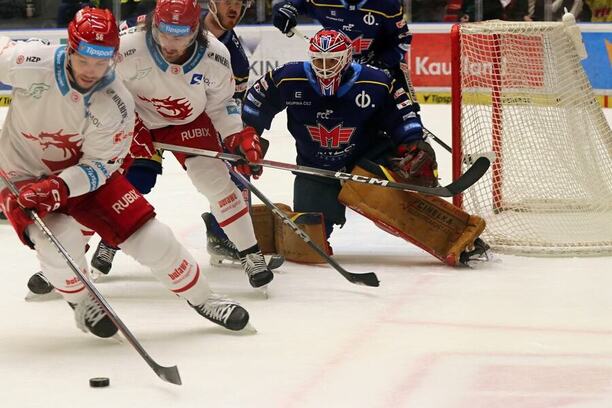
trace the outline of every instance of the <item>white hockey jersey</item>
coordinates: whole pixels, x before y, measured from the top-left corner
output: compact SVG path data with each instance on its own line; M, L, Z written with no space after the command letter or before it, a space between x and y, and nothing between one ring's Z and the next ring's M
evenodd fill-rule
M0 137L0 167L12 178L16 180L39 178L44 175L57 174L64 180L69 188L71 198L98 189L119 168L130 147L134 125L134 104L131 95L111 71L85 95L70 86L66 69L66 46L49 46L38 41L16 42L0 37L0 81L13 87L12 100Z
M117 67L118 72L134 98L137 112L147 128L156 129L168 126L189 123L199 116L202 112L206 112L222 139L243 129L239 108L232 98L235 90L235 84L231 69L229 52L223 44L211 34L207 33L208 43L207 47L197 44L190 58L182 65L171 64L164 59L153 39L151 34L147 33L144 26L137 26L121 32L120 62Z

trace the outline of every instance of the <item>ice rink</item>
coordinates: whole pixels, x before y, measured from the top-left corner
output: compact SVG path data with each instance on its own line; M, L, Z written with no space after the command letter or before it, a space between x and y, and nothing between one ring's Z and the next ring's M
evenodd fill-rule
M381 231L360 215L349 212L347 225L331 237L336 260L351 272L376 272L381 280L379 289L352 285L330 267L284 263L269 288L269 300L251 288L240 267L207 268L212 288L241 302L247 309L258 334L234 334L212 324L162 287L149 272L122 253L117 256L111 274L96 285L147 350L161 365L178 365L184 384L179 387L160 381L129 344L86 336L75 327L73 313L64 301L25 302L26 281L38 268L35 254L20 243L9 225L0 225L0 257L3 261L0 306L0 405L5 408L40 407L278 407L545 408L612 408L612 257L547 259L500 255L476 269L448 268L423 251ZM150 198L160 216L203 265L208 265L201 214L208 206L169 154L163 174ZM267 168L257 185L272 201L292 203L292 174ZM294 162L293 143L280 116L266 136L272 142L268 158ZM450 141L450 106L423 106L423 121L438 137ZM443 184L450 182L450 155L436 146ZM110 376L111 386L102 390L88 387L89 377ZM612 110L607 110L608 121L612 121Z

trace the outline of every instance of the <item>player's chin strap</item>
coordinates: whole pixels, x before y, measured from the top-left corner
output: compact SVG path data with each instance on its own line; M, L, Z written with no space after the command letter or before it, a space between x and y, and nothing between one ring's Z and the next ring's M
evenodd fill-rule
M130 343L159 377L165 381L175 384L181 385L181 381L177 366L167 367L162 366L153 360L119 317L106 300L80 269L78 265L41 218L36 211L29 209L24 210L53 245L55 246L77 278L83 283L91 294L101 306L112 321ZM0 169L0 178L14 196L19 196L19 191L16 186L2 169Z
M251 165L258 165L298 173L311 175L340 180L360 183L406 191L416 192L443 197L451 197L464 191L478 181L487 171L491 163L485 155L477 158L471 166L455 181L445 186L431 187L399 182L387 179L384 180L372 177L351 174L346 172L329 170L263 159ZM215 158L238 164L245 164L245 159L241 156L232 154L155 142L154 146L159 149L199 156Z

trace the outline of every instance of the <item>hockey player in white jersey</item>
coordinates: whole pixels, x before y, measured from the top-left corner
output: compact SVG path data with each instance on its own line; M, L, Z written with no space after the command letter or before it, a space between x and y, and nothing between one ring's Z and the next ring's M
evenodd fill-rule
M136 127L132 153L135 158L151 158L155 152L152 141L218 151L222 151L222 143L230 152L242 154L251 162L258 161L262 155L259 139L253 128L243 128L239 107L233 97L235 86L228 50L217 38L206 30L201 22L199 3L193 0L159 0L154 11L147 16L145 23L122 32L121 57L117 69L135 100L137 113L140 119ZM207 197L214 215L229 238L237 247L242 265L252 287L266 286L274 277L266 264L256 240L248 207L240 191L231 180L228 169L223 162L215 159L175 154L198 191ZM245 174L261 173L261 168L255 169L242 165L238 170Z
M212 293L196 261L175 238L169 228L157 220L153 208L118 171L131 144L134 121L134 105L132 97L123 84L115 78L114 66L119 44L117 27L111 11L92 8L86 8L79 11L68 27L68 46L49 46L38 41L14 42L6 37L0 37L0 81L13 86L12 102L0 137L0 168L20 189L17 197L4 188L0 189L1 209L7 216L22 242L36 251L43 273L73 309L78 327L100 337L111 337L118 331L115 325L70 269L63 258L34 224L23 208L36 210L82 270L86 273L85 242L81 229L91 229L150 269L164 286L187 301L200 315L231 330L239 330L245 327L249 318L247 311L234 302Z

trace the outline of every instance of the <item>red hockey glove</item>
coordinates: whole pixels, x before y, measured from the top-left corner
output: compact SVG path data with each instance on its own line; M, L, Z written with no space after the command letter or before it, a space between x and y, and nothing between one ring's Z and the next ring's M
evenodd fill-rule
M156 152L153 143L152 137L148 128L144 124L137 114L134 128L134 132L129 154L133 158L141 158L150 159Z
M5 190L2 195L4 195L3 204L1 208L7 218L19 236L22 242L34 249L34 246L27 236L25 232L28 226L33 223L32 219L29 216L17 202L17 197Z
M224 145L231 153L238 154L244 157L247 161L252 163L261 160L263 156L262 153L259 137L253 127L247 126L241 131L231 135L224 139ZM234 166L238 172L247 175L252 175L256 179L261 175L263 168L258 165L238 164Z
M400 174L406 181L425 186L433 187L438 186L438 167L434 150L429 143L420 140L398 145L397 152L399 157L392 159L394 170Z
M56 176L51 176L47 178L31 184L26 185L21 188L17 200L21 207L35 209L41 217L45 214L56 210L67 203L69 193L68 188L63 180Z

